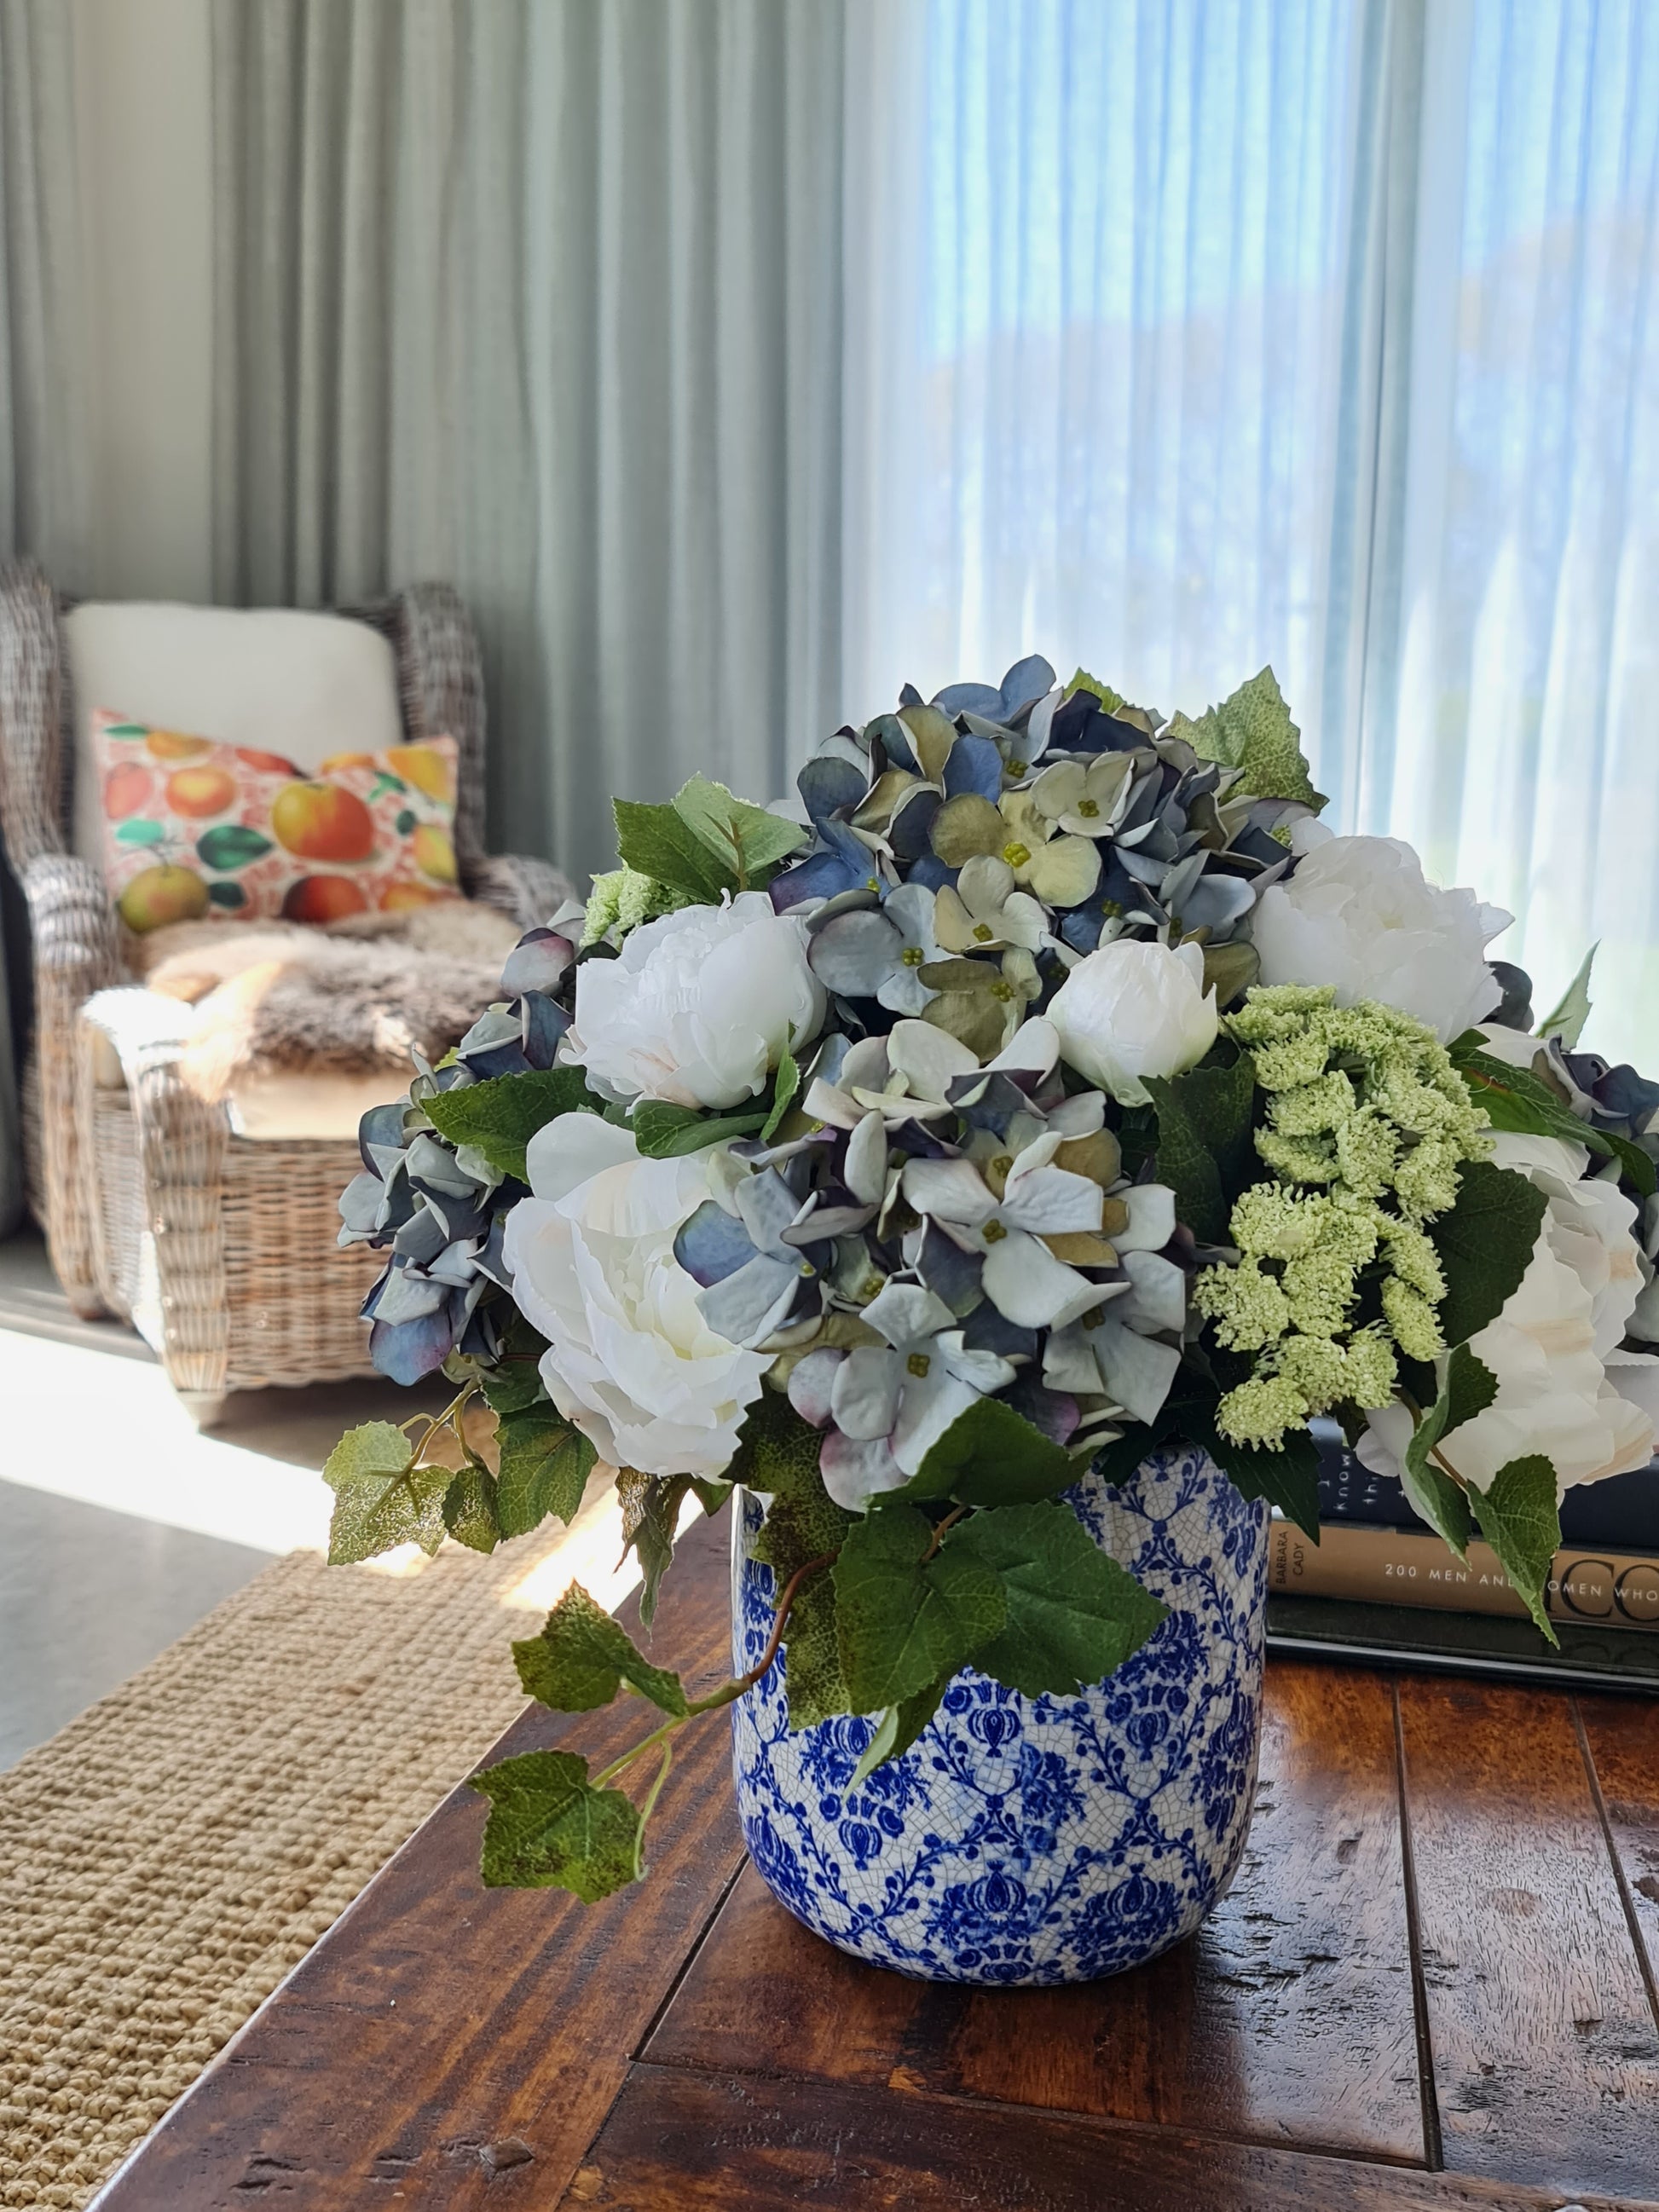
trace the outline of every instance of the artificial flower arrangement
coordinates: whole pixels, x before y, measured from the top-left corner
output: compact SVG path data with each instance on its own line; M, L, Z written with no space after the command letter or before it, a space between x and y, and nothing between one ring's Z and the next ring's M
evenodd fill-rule
M781 1658L792 1729L861 1715L854 1789L915 1744L963 1668L1031 1698L1063 1699L1112 1673L1157 1632L1166 1607L1095 1543L1067 1498L1085 1469L1120 1482L1171 1438L1203 1447L1244 1499L1266 1498L1317 1539L1314 1415L1331 1414L1458 1553L1477 1531L1493 1547L1540 1626L1563 1488L1646 1463L1653 1448L1659 1341L1659 1086L1577 1051L1587 977L1532 1034L1528 979L1485 956L1509 915L1431 884L1404 843L1331 835L1271 671L1195 720L1146 712L1081 672L1063 688L1038 659L835 733L800 773L799 816L750 805L697 778L668 805L617 804L621 869L520 944L491 1006L448 1060L366 1119L341 1236L389 1253L367 1307L376 1364L402 1382L444 1370L458 1393L441 1418L355 1430L330 1458L335 1559L452 1536L482 1551L577 1509L596 1458L613 1466L647 1625L688 1498L714 1514L740 1484L768 1502L753 1551L770 1573L771 1632L755 1663L696 1699L575 1585L514 1654L526 1692L562 1712L633 1693L653 1709L636 1747L595 1775L574 1753L536 1751L485 1769L484 1879L603 1896L641 1872L641 1837L680 1728L740 1698ZM481 1454L464 1421L478 1400L495 1414L495 1449ZM640 1804L617 1784L639 1759L653 1777ZM459 1471L434 1459L441 1431L459 1445Z

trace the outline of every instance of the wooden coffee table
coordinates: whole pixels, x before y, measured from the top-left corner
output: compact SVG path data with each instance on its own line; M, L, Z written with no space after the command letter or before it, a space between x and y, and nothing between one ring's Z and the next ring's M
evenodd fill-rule
M1278 1661L1271 1664L1260 1795L1248 1854L1231 1893L1194 1939L1146 1968L1082 1989L988 1993L917 1983L862 1966L822 1945L773 1903L743 1855L720 1723L690 1731L658 1811L650 1880L592 1909L557 1894L484 1891L475 1873L484 1805L459 1789L417 1832L98 2197L102 2212L203 2212L208 2208L612 2208L612 2212L911 2207L947 2212L1381 2212L1381 2207L1596 2208L1659 2199L1659 1706ZM705 1688L726 1673L725 1522L690 1534L666 1589L652 1649ZM557 1742L605 1756L638 1728L638 1707L563 1722L532 1711L504 1739L507 1751Z

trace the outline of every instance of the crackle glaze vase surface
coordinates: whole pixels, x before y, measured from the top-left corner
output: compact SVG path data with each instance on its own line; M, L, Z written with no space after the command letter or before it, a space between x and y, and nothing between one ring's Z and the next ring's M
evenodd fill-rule
M874 1723L853 1716L792 1731L781 1664L733 1708L735 1778L742 1830L757 1869L786 1908L840 1949L915 1977L993 1984L1043 1984L1086 1980L1138 1965L1190 1934L1225 1890L1243 1851L1255 1782L1262 1681L1267 1507L1243 1500L1203 1449L1176 1444L1153 1455L1120 1488L1089 1474L1069 1498L1100 1545L1172 1609L1149 1641L1107 1680L1077 1695L1029 1698L969 1668L955 1677L933 1720L907 1753L848 1787ZM733 1649L738 1672L757 1663L772 1626L773 1576L747 1550L763 1520L761 1501L740 1494L733 1534Z

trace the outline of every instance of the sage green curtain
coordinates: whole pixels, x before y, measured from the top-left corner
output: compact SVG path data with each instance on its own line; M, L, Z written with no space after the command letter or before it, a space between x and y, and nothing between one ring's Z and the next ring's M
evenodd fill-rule
M72 112L72 59L68 11L58 0L0 0L0 560L27 552L40 559L51 573L73 584L84 568L84 418L78 319L80 266ZM27 975L26 920L0 850L0 1236L15 1228L22 1206L21 1147L16 1076Z
M485 641L495 835L585 873L611 859L611 794L662 798L697 768L763 797L786 788L788 761L833 721L838 632L842 8L817 0L215 0L215 592L232 602L346 603L420 575L449 577L467 598Z

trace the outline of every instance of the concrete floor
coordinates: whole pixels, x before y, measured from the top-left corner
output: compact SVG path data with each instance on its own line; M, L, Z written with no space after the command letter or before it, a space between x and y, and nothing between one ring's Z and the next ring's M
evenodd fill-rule
M29 1232L0 1243L0 1769L146 1663L278 1554L298 1546L325 1547L331 1497L319 1471L344 1428L373 1418L402 1420L420 1404L441 1402L442 1391L416 1395L377 1381L246 1394L231 1400L223 1425L201 1436L175 1400L147 1346L118 1323L79 1322L56 1288L39 1237Z

